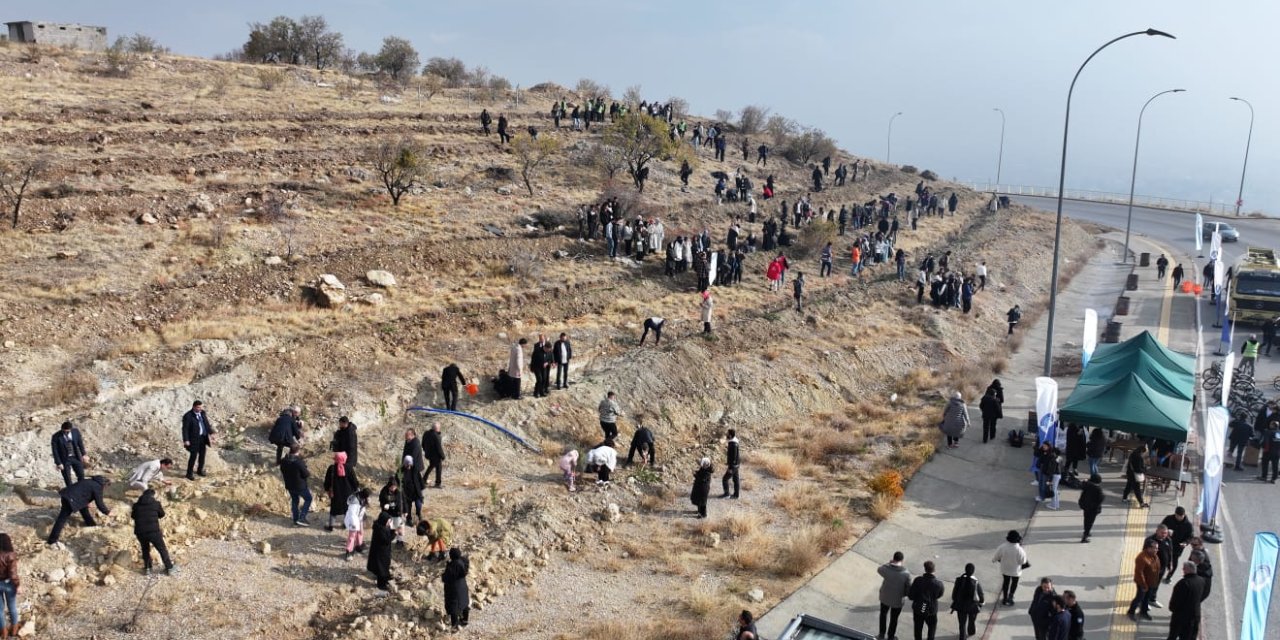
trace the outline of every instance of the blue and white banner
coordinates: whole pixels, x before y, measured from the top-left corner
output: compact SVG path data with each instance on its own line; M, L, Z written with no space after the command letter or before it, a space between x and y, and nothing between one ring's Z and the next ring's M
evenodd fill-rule
M1045 442L1056 443L1058 388L1056 381L1049 377L1035 377L1036 395L1035 409L1036 407L1038 437L1037 444Z
M1267 620L1274 582L1277 556L1280 551L1280 542L1274 532L1260 532L1255 535L1254 549L1245 598L1240 640L1264 640Z
M1098 319L1097 312L1090 308L1085 310L1083 332L1082 369L1086 368L1096 347L1098 337L1097 332Z
M1206 524L1214 520L1218 507L1227 426L1230 418L1228 411L1224 406L1209 407L1205 412L1204 473L1202 494L1199 509L1202 524Z
M1224 337L1227 354L1223 363L1223 372L1222 387L1220 403L1224 407L1228 407L1232 385L1236 353L1232 350L1230 336L1224 332Z
M1210 252L1209 256L1211 260L1217 260L1220 258L1221 250L1221 235L1217 228L1217 223L1215 223L1214 230L1212 233L1210 243Z
M1194 238L1196 251L1198 252L1202 251L1203 216L1199 213L1196 213L1195 218L1195 229Z

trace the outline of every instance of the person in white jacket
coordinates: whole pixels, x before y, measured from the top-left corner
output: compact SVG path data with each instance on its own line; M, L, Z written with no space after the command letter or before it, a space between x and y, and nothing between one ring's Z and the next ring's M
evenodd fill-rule
M344 527L347 532L346 552L343 560L349 559L354 553L364 552L363 529L369 495L369 489L362 488L347 498L347 509L344 518Z
M596 469L598 479L596 483L599 486L608 486L611 472L616 468L617 460L617 453L613 439L606 439L602 444L588 452L586 461L587 465Z
M1014 597L1022 571L1030 566L1025 550L1021 545L1021 535L1015 530L1010 530L1006 537L1006 542L998 546L992 561L999 564L1003 579L1001 590L1001 603L1007 606L1014 606Z
M128 480L128 487L147 491L151 482L157 482L164 486L169 486L171 483L164 479L163 472L172 468L172 460L168 458L163 458L142 463L133 470Z

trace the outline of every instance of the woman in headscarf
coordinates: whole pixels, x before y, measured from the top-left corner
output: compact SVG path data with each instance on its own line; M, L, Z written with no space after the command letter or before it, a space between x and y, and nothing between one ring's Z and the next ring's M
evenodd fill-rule
M457 631L460 626L467 626L469 619L469 598L468 587L466 578L469 570L469 561L456 546L449 550L449 560L442 574L442 579L444 586L445 609L453 631Z
M374 523L372 528L367 565L367 570L373 573L377 581L377 589L388 590L391 577L391 564L392 546L395 539L395 531L392 525L390 514L384 510L380 514Z
M359 484L355 474L355 470L348 464L348 454L344 452L335 452L334 457L334 463L329 466L326 472L323 486L329 499L329 516L325 531L333 531L335 518L345 518L348 507L348 500L359 488Z
M705 457L700 460L700 465L695 473L693 486L691 492L691 501L697 508L699 518L707 518L707 503L710 491L713 468L710 458Z
M969 412L963 400L961 392L957 391L949 401L944 411L943 418L939 426L947 438L947 448L957 448L960 439L970 424Z
M976 566L972 563L966 563L963 574L956 579L953 585L951 610L957 614L959 625L959 636L960 640L976 635L976 616L985 600L984 594L980 584L974 575Z
M562 471L563 477L569 492L575 492L576 467L579 459L579 452L575 449L570 449L559 459L559 469Z

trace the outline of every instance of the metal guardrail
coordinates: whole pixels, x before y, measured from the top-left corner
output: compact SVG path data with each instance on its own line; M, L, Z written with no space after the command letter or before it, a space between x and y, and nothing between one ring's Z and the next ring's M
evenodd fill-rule
M1134 205L1140 207L1198 212L1214 215L1234 217L1234 207L1229 203L1216 203L1154 196L1134 195ZM1035 196L1057 198L1057 190L1053 188L1019 185L1006 185L975 181L959 181L964 185L981 192L995 192L1007 195L1016 195ZM1082 200L1127 205L1129 198L1128 194L1090 190L1068 189L1064 193L1064 199Z

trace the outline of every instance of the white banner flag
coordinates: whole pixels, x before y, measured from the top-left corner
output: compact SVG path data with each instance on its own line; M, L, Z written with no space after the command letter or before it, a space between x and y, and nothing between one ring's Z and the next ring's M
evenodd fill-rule
M1228 352L1223 364L1223 368L1221 402L1221 406L1227 407L1229 400L1235 361L1235 353L1229 342L1226 347Z
M1210 259L1216 259L1220 256L1221 250L1221 235L1217 228L1217 223L1215 223L1214 230L1211 236L1210 249Z
M1196 212L1195 219L1195 229L1194 238L1196 251L1198 252L1202 251L1203 220L1202 214Z
M1205 412L1204 473L1203 486L1200 506L1201 522L1207 524L1215 518L1218 507L1219 492L1224 462L1226 432L1230 417L1226 407L1209 407Z
M1213 292L1216 294L1222 293L1225 276L1225 270L1220 253L1214 258L1213 285Z
M1057 418L1058 385L1054 379L1047 377L1035 377L1037 426L1038 437L1037 444L1044 442L1057 442L1056 432Z
M1082 345L1083 345L1082 362L1082 369L1086 367L1097 344L1097 326L1098 322L1097 313L1094 309L1089 308L1085 310L1083 334Z
M708 269L708 283L713 286L716 282L718 268L718 252L712 252L710 255Z

